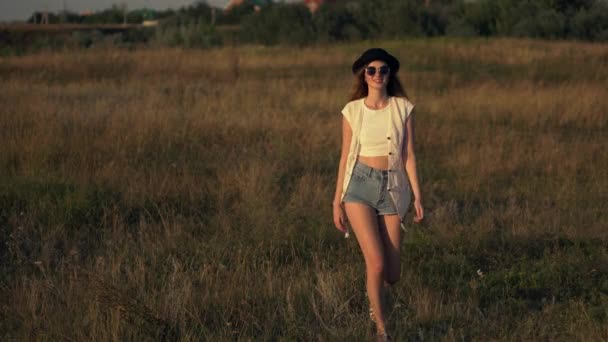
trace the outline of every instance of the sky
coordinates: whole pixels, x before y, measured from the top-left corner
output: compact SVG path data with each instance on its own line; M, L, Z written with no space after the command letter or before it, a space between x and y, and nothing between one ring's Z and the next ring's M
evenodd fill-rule
M75 12L103 10L110 7L114 4L126 2L129 9L134 9L146 7L157 9L165 9L170 7L175 9L195 3L197 0L0 0L0 22L17 21L24 21L28 19L32 13L38 10L48 10L51 12L56 12L61 10L65 7L69 10ZM228 0L207 0L208 4L218 7L224 7L228 2Z

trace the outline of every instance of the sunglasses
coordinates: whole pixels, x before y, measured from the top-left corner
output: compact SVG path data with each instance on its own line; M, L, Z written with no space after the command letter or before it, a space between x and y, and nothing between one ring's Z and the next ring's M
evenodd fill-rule
M371 76L375 76L377 70L381 76L384 76L388 74L390 70L388 66L385 65L378 68L371 66L366 67L366 71L367 75Z

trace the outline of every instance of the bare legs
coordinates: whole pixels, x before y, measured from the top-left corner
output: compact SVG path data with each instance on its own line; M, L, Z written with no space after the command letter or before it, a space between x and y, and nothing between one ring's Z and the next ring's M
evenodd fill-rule
M368 297L376 319L377 332L385 332L385 320L382 302L383 283L394 284L400 278L400 259L399 255L400 237L400 221L398 215L377 216L374 210L368 206L360 203L345 202L345 210L352 229L356 236L365 260L366 268Z
M384 275L384 280L387 284L392 285L399 281L401 272L400 250L401 238L401 231L400 227L401 223L398 215L385 215L379 217L379 230L383 243L385 260L386 265Z

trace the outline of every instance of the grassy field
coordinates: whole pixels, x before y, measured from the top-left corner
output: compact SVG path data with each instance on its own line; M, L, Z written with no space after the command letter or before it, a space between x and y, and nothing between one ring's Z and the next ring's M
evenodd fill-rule
M210 50L92 50L0 58L0 339L101 341L114 340L286 340L369 340L371 331L364 288L364 262L354 239L345 240L332 225L331 208L339 153L341 114L351 86L350 63L369 45L382 45L402 60L400 75L417 109L417 146L419 170L427 214L424 224L408 224L402 248L402 279L393 289L389 319L396 341L466 340L575 340L600 341L608 338L608 45L520 40L437 40L396 41L298 49L245 47Z

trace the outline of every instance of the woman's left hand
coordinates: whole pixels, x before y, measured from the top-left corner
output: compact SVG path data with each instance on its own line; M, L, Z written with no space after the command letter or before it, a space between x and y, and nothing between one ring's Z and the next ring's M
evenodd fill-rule
M416 224L417 223L421 222L424 217L424 210L420 199L415 199L414 203L415 215L413 220Z

